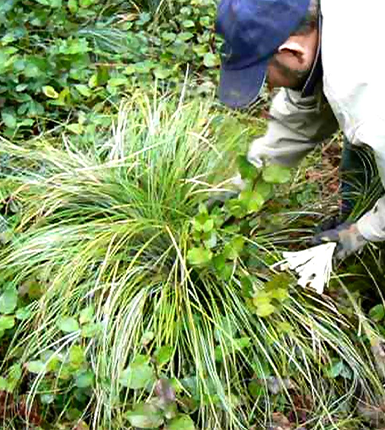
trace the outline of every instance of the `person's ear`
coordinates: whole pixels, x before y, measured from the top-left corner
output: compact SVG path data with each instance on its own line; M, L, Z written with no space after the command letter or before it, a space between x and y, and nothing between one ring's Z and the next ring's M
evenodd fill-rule
M295 41L289 39L281 45L278 49L278 53L289 53L297 57L300 62L303 62L306 54L306 51L304 47L299 43Z

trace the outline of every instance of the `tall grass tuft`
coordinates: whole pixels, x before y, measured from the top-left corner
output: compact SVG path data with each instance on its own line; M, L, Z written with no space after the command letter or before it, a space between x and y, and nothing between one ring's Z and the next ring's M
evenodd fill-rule
M170 347L169 359L157 364L156 377L168 377L176 389L179 408L193 417L197 428L214 430L243 429L268 423L274 411L291 410L294 418L313 429L336 428L337 420L348 421L358 396L372 402L384 391L370 356L370 349L362 338L356 336L358 318L347 319L330 298L315 296L309 292L298 291L291 278L290 296L279 311L267 317L259 317L244 296L242 280L235 274L227 280L222 280L209 271L189 267L187 256L191 243L191 220L219 177L227 175L222 151L231 149L239 136L228 136L227 141L217 142L213 131L210 105L196 102L185 104L182 99L149 97L137 93L122 106L109 139L79 151L65 135L61 141L38 139L18 146L3 140L0 146L0 156L8 156L7 183L12 184L12 197L23 207L11 244L1 250L0 285L14 285L22 295L32 284L38 293L30 303L31 316L19 325L5 352L2 363L3 373L15 359L24 365L49 356L48 361L61 360L75 344L83 348L95 379L89 391L83 417L93 429L113 429L130 428L126 413L137 403L155 396L153 385L138 389L127 389L127 368L138 355L155 358L161 347ZM46 367L27 382L28 405L48 392L63 403L63 415L71 403L71 385L77 385L69 376L65 379L58 368L47 389ZM260 289L280 277L268 269L275 243L260 235L245 238L257 250L262 266L253 269L239 259L233 262L246 276L255 279ZM85 335L79 315L90 306L95 309L94 335ZM73 329L62 329L71 317L80 323ZM332 375L335 362L346 373ZM46 419L59 420L63 417L51 413ZM69 381L67 388L63 388L62 379Z

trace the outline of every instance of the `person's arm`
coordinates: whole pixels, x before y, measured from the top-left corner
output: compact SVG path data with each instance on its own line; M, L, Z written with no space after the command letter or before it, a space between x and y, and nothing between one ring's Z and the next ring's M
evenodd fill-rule
M366 240L373 242L385 241L385 196L382 196L376 203L373 208L358 220L357 225L359 231L364 236ZM384 137L384 141L382 145L375 144L371 145L374 150L376 162L383 186L385 187L385 135ZM385 121L383 124L385 129Z
M299 92L282 88L274 98L270 110L270 117L266 134L252 142L248 155L249 161L258 167L262 164L262 160L266 159L273 163L291 167L295 166L317 145L332 135L338 127L337 122L332 111L319 92L314 96L302 98Z
M355 252L360 251L369 242L378 242L385 241L385 196L382 196L376 203L373 208L355 222L344 223L336 228L322 233L314 238L314 243L316 244L327 241L334 241L338 242L338 246L336 254L337 259L343 259ZM351 139L354 145L361 146L363 142L372 142L369 146L373 149L379 174L385 188L385 135L382 134L385 129L385 120L373 115L372 121L363 123L355 132Z

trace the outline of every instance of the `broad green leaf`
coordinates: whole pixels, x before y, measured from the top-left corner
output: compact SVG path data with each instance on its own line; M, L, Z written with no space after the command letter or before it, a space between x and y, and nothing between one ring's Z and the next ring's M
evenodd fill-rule
M80 373L82 374L77 375L75 381L75 385L79 388L87 388L93 386L94 382L94 374L91 370L84 372Z
M254 289L253 283L249 277L250 276L245 276L241 278L242 291L242 295L247 298L251 298L253 297Z
M211 218L210 217L202 226L202 228L203 232L207 232L205 233L212 231L214 227L214 220Z
M334 379L340 376L341 372L343 372L344 366L343 362L338 360L333 360L332 364L326 369L326 373L329 378Z
M135 359L128 367L128 368L123 371L119 381L123 386L133 389L140 389L145 387L155 381L153 368L149 364L149 360L146 356L140 355L135 358Z
M287 299L289 298L289 293L287 289L283 288L278 288L270 292L271 298L273 298L277 300L282 302Z
M48 6L52 8L60 8L62 5L62 0L35 0L39 3L45 6Z
M251 343L251 339L248 337L242 337L238 339L235 339L235 347L237 350L241 350L250 347Z
M195 27L195 25L194 21L190 20L186 20L182 21L182 23L183 27L187 28L191 28Z
M223 254L227 260L234 260L238 258L243 250L244 244L245 241L243 237L236 237L226 244L223 251Z
M194 36L194 34L190 32L182 32L177 35L177 39L185 42L193 38Z
M24 320L28 319L32 315L32 311L26 307L22 307L24 308L19 308L16 310L15 317L19 320Z
M2 315L1 317L0 315L0 331L6 330L14 327L15 323L15 319L14 316L6 316Z
M28 84L20 84L16 86L15 91L18 92L22 92L28 88Z
M8 391L8 382L6 378L2 377L0 377L0 391Z
M277 324L277 329L282 333L286 334L290 334L293 330L293 329L292 325L288 322L284 321Z
M383 304L379 304L370 309L369 313L369 317L375 321L378 322L382 321L385 317L385 308Z
M174 418L178 415L178 409L177 404L174 399L174 401L166 403L167 404L162 405L162 408L165 419L170 420Z
M124 74L128 75L132 75L136 73L136 69L134 65L128 65L124 70Z
M45 361L47 371L49 372L54 371L54 372L58 371L62 364L58 357L54 356L56 357L49 358L51 359Z
M91 305L85 308L80 312L79 321L81 325L88 323L92 321L94 317L94 311L95 313L94 307L95 306Z
M257 191L249 191L245 190L240 193L239 198L239 199L243 205L244 204L247 209L248 214L249 213L258 212L263 206L265 202L265 198Z
M0 313L4 314L8 314L13 313L17 306L18 294L15 287L13 286L7 286L3 292L0 296Z
M77 331L80 329L78 322L72 317L63 317L58 320L56 324L58 328L62 331L66 333L69 333Z
M242 155L241 155L237 157L237 163L238 169L241 175L242 179L246 180L249 179L255 179L255 178L257 174L257 170L255 166L249 162L246 156Z
M83 325L81 329L81 336L85 338L91 338L96 336L101 332L103 328L101 323L90 323Z
M275 306L274 306L269 303L265 303L257 306L257 308L256 312L259 317L266 317L272 314L275 310L276 309Z
M75 14L78 10L78 4L77 0L68 0L68 8L72 14Z
M131 426L136 427L142 429L149 429L158 428L163 425L164 421L162 411L157 408L153 405L145 403L140 403L131 411L127 412L125 416L130 422Z
M128 82L126 78L110 78L108 81L108 85L111 87L117 87L126 85L127 83Z
M9 390L13 391L21 380L22 378L23 372L21 364L17 363L15 363L9 368L8 373L8 386Z
M46 364L39 360L35 360L35 361L28 362L26 365L26 367L29 372L38 374L41 373L45 373L46 369Z
M77 421L76 426L74 430L90 430L90 428L89 426L85 421L81 420L75 420Z
M219 363L222 363L224 360L224 355L225 355L223 350L222 349L219 345L215 347L214 353L215 361Z
M98 85L98 76L99 75L95 74L91 76L88 82L88 86L91 88L96 88Z
M96 1L99 1L97 0L79 0L79 3L80 7L85 8L87 8L94 4L95 4Z
M212 261L213 261L214 268L219 272L220 272L225 269L226 263L226 259L224 255L223 254L219 254L215 256Z
M258 306L266 304L270 304L272 299L270 293L263 290L264 291L258 291L255 295L253 299L253 304L256 306Z
M172 74L172 69L168 69L157 67L159 68L157 68L153 70L154 76L158 79L165 79L169 78Z
M263 173L262 175L265 182L270 183L274 183L281 184L289 182L291 179L291 170L290 168L278 165L269 165L263 169Z
M273 190L273 186L269 183L263 182L265 181L259 180L255 187L256 192L259 194L266 200L271 197L272 192Z
M84 130L84 126L81 124L78 123L74 124L70 124L66 125L66 128L73 133L78 135L82 134Z
M163 32L162 31L161 38L167 42L171 42L175 40L177 36L176 33L171 32L167 31ZM180 33L179 32L178 37L180 37Z
M72 365L77 368L79 368L85 361L85 352L83 347L79 345L72 345L69 351L69 360Z
M41 70L35 64L31 63L27 63L25 68L23 72L26 77L29 78L37 78L40 74L41 76Z
M197 248L193 248L188 251L187 258L190 264L194 266L204 266L210 263L211 260L213 256L212 252L202 247L195 247Z
M179 415L168 423L165 429L166 430L195 430L195 426L193 420L187 415Z
M92 91L90 89L87 85L79 84L75 86L76 90L82 95L87 98L91 96L92 95Z
M17 126L17 119L16 115L10 112L2 112L1 115L2 120L3 120L6 127L11 128L16 128Z
M209 237L208 239L204 240L204 244L207 249L211 249L216 247L218 241L217 238L217 234L214 232L212 232Z
M255 400L266 393L266 387L263 385L255 381L251 381L248 386L248 390L251 395Z
M248 213L258 212L263 206L265 202L265 200L263 196L258 192L253 192L247 206Z
M42 89L43 92L48 98L55 99L59 98L59 93L51 86L44 86Z
M150 343L151 343L155 336L155 333L151 331L146 331L143 335L141 341L142 344L146 346Z
M163 346L157 350L155 354L155 357L159 366L161 366L168 363L171 359L173 355L174 348L170 346Z
M6 127L13 129L17 127L17 117L12 113L2 112L1 116L4 123Z
M353 375L352 371L348 366L344 364L342 369L340 373L340 376L346 379L352 379Z
M44 393L46 394L41 394L40 397L41 402L46 405L51 404L55 401L55 397L54 395L49 393Z
M203 61L204 65L208 68L212 68L218 66L219 64L219 59L216 54L210 53L206 53L204 56Z

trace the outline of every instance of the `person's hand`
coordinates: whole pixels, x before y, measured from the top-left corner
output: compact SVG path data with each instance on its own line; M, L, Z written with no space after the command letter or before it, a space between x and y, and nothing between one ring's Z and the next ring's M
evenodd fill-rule
M336 242L337 246L335 256L337 260L342 260L354 253L362 250L363 248L368 242L360 233L355 223L348 223L346 222L333 229L321 233L315 236L311 241L313 245L318 245L329 242Z

